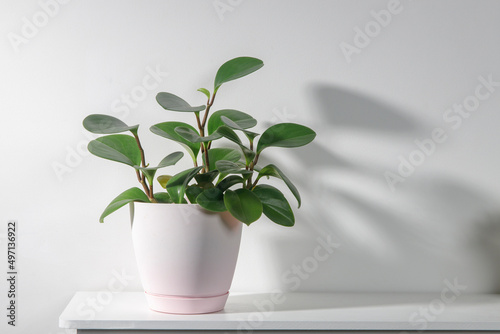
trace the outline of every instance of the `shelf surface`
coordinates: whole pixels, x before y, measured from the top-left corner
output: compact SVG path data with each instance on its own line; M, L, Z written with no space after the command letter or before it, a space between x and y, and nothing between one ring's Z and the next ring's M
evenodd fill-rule
M216 313L197 315L176 315L159 313L148 309L144 293L140 292L126 292L112 293L106 292L77 292L60 316L59 323L61 328L115 330L119 329L168 330L365 330L500 330L500 295L482 294L468 294L454 295L449 291L445 294L357 293L257 293L248 294L236 293L231 294L224 310Z

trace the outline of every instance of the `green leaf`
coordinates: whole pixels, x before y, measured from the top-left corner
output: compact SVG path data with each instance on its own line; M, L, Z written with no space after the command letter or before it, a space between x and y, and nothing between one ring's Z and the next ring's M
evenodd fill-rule
M258 185L253 189L253 193L261 200L263 208L263 213L271 220L276 223L280 225L287 226L293 226L295 222L294 214L288 202L285 197L281 192L281 191L269 185Z
M242 143L240 139L236 133L233 130L226 126L220 126L214 134L218 134L234 142L239 145L242 145Z
M224 203L227 209L232 215L234 217L240 221L248 225L255 221L259 219L262 214L263 210L262 204L259 198L253 193L250 190L241 188L234 191L228 189L224 194Z
M201 174L196 174L195 179L199 186L203 188L209 187L213 187L213 182L219 173L219 171L215 170L210 170L209 172Z
M184 155L182 152L175 152L168 155L164 158L162 159L158 165L158 168L161 168L171 166L176 164Z
M224 110L219 110L213 113L210 117L207 123L207 128L208 134L214 133L219 127L224 125L221 119L222 116L226 117L237 124L241 128L245 129L253 127L257 124L257 120L256 120L250 115L240 111L231 109L222 109Z
M244 132L251 142L258 134L250 131L246 131L244 127L249 127L254 126L257 122L253 119L242 119L240 123L236 123L224 115L220 115L219 118L221 125L220 124L215 132L234 142L240 146L245 158L247 166L252 162L255 156L255 152L244 146L236 133L231 129L236 129Z
M246 147L242 145L240 145L240 147L242 151L245 158L246 165L249 166L254 159L256 154L255 153L255 152Z
M127 190L123 192L114 199L111 202L105 209L101 215L99 219L100 223L103 223L105 217L114 212L125 205L131 202L137 201L138 202L150 202L148 198L144 192L138 188L134 187Z
M241 153L237 150L230 148L213 148L209 150L208 149L209 161L209 169L211 170L215 170L216 168L216 162L220 160L225 160L233 162L238 162L241 158ZM204 155L203 158L204 160Z
M228 61L221 66L218 71L215 78L214 85L214 92L216 92L222 84L245 76L259 69L264 65L262 61L258 59L250 57L239 57Z
M190 105L183 99L173 94L165 92L159 92L156 97L157 102L166 110L182 112L198 112L203 110L207 107L204 105L194 107Z
M233 121L225 116L221 116L221 120L224 124L230 128L235 130L239 130L245 133L245 135L250 139L248 140L253 140L255 137L259 135L260 134L250 131L247 130L239 124ZM242 124L244 124L243 121Z
M132 166L140 165L141 161L141 155L136 141L134 137L127 135L123 135L109 135L92 140L88 145L88 151L99 157Z
M195 185L191 186L188 186L186 189L186 196L187 196L190 203L195 204L196 204L196 199L203 191L203 189Z
M227 210L224 203L224 197L223 193L220 189L216 188L209 188L204 190L196 199L196 202L202 207L210 211L219 212L223 212Z
M186 140L192 143L209 142L220 138L223 137L216 132L211 135L205 137L201 137L198 133L198 132L193 129L182 126L180 126L175 128L175 132L180 136Z
M143 173L149 185L151 185L152 184L156 173L158 168L148 168L138 167Z
M136 135L139 125L129 126L117 118L111 116L100 114L93 114L88 116L84 119L83 124L84 128L90 132L98 134L111 134L123 132L130 131Z
M301 204L301 200L300 195L297 189L290 180L279 168L272 164L269 164L261 169L258 175L257 179L259 179L264 176L271 176L276 177L282 179L290 190L297 200L299 208Z
M150 130L154 133L165 138L175 141L181 144L188 152L191 156L194 162L196 161L196 158L200 150L200 144L191 142L187 140L178 134L175 130L175 128L180 127L185 127L190 129L197 133L195 129L191 125L181 122L173 122L166 122L157 124L152 126Z
M154 193L154 197L158 202L159 203L173 203L171 198L170 197L168 193L164 192Z
M166 186L167 191L174 202L175 203L183 203L185 191L188 184L191 180L203 167L195 167L190 169L185 170L173 176L168 182Z
M203 88L199 88L197 91L201 92L205 95L206 95L208 99L210 99L210 95L211 96L209 91L207 89Z
M222 126L217 129L217 131L208 136L202 137L198 134L198 132L193 129L181 126L175 128L175 132L181 137L187 141L193 143L209 142L224 137L240 145L241 145L241 141L237 135L233 130L226 126Z
M218 183L217 188L218 188L223 192L230 188L232 186L236 184L240 183L244 184L245 180L240 176L236 175L231 175L223 179Z
M264 149L271 146L280 147L297 147L305 145L311 142L315 138L316 134L314 131L307 127L293 123L281 123L272 126L265 131L260 138L257 147L257 153L260 153Z
M157 180L160 184L162 188L166 188L166 186L168 182L172 177L171 175L162 175L157 177Z
M146 177L150 186L153 183L154 177L158 169L173 165L177 163L183 156L184 154L181 152L175 152L162 159L162 160L157 167L145 167L135 166L133 167L142 171Z
M253 172L249 170L242 169L240 164L235 163L231 161L225 160L220 160L215 162L215 164L218 171L222 174L252 174Z

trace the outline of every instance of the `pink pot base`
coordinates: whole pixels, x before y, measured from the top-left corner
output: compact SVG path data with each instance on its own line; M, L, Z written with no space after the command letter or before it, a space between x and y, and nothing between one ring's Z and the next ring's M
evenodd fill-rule
M152 294L145 292L146 297L150 308L154 311L163 313L178 314L200 314L217 312L223 309L228 297L229 291L222 295L207 297L185 297L164 295Z

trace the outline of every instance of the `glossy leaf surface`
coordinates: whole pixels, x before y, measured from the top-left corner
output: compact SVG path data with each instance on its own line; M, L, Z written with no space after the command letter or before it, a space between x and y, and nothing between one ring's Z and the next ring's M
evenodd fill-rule
M209 188L202 191L196 200L199 205L204 208L210 211L219 212L227 211L224 202L224 194L220 189L216 188Z
M185 127L190 129L197 133L196 129L190 125L182 122L165 122L151 126L150 130L154 133L165 138L175 141L181 144L188 152L191 156L194 162L200 150L200 144L191 142L187 140L178 134L175 130L178 127Z
M166 189L172 199L174 203L182 203L184 200L184 196L187 185L202 168L203 167L196 167L189 169L185 170L173 176L168 182L166 186Z
M182 112L198 112L203 110L207 107L205 105L197 106L192 106L181 98L171 93L163 92L159 92L156 97L157 102L166 110Z
M222 84L245 76L259 69L264 65L262 61L256 58L248 57L239 57L230 60L223 64L219 69L216 75L214 83L214 92L216 92Z
M261 200L263 207L263 213L271 220L276 223L280 225L287 226L293 226L295 222L294 215L292 210L288 202L283 194L276 188L269 185L258 185L253 189L253 193Z
M140 202L150 202L148 198L144 192L138 188L134 187L127 190L123 192L114 199L111 202L105 209L98 220L103 224L105 216L106 217L120 208L131 202L137 201Z
M264 149L271 146L292 148L293 147L299 147L308 144L316 137L316 133L308 127L293 123L281 123L272 126L265 131L260 138L257 147L257 153L260 153Z
M259 179L264 176L271 176L276 177L282 179L290 190L297 200L299 208L301 204L301 200L300 195L297 189L286 175L276 166L272 164L269 164L261 169L259 172L258 179Z
M140 165L141 161L141 154L134 137L127 135L118 134L120 135L110 135L101 137L91 141L88 145L88 151L99 157L117 162L123 163L132 167Z
M257 120L248 114L237 110L231 109L222 109L224 110L219 110L213 113L208 120L207 125L208 134L214 133L219 127L225 125L220 118L225 117L236 123L241 128L245 129L253 127L257 124Z
M248 225L255 221L259 219L262 214L263 209L262 204L259 198L253 193L250 190L241 188L234 191L228 189L224 194L224 202L227 209L235 218L244 223Z
M90 132L97 134L111 134L123 132L130 131L136 135L139 125L129 126L125 123L117 118L111 116L100 114L94 114L88 116L84 119L83 124L84 128Z

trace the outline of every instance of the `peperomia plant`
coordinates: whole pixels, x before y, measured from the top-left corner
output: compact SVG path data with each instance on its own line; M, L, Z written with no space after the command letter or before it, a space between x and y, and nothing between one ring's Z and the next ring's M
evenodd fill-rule
M191 157L194 166L177 174L156 176L158 169L174 165L183 157L183 152L175 152L168 155L154 168L147 163L138 133L139 125L129 126L117 118L108 115L94 114L85 118L83 124L86 129L93 133L106 135L89 142L88 148L91 153L99 157L129 165L134 169L137 179L142 186L142 190L136 187L126 190L113 200L105 209L100 218L100 223L108 215L130 202L172 203L179 204L192 203L214 212L228 211L238 220L248 225L260 218L262 213L275 223L285 226L293 226L295 221L293 212L283 193L275 187L261 183L262 178L274 177L282 180L296 199L300 208L301 200L298 190L281 170L273 164L260 167L258 161L263 151L270 147L297 147L305 145L312 141L317 134L309 128L295 123L282 123L271 126L260 135L248 129L257 125L257 121L251 116L241 111L230 109L219 110L210 114L216 95L223 84L247 75L261 68L264 64L261 60L250 57L239 57L222 64L215 77L213 93L204 88L197 89L207 97L206 105L192 106L182 98L170 93L162 92L156 95L157 102L166 110L193 114L196 122L196 128L183 122L171 121L153 125L150 129L153 133L181 144ZM222 138L234 143L236 148L211 147ZM166 191L154 192L154 177ZM238 133L246 138L244 143ZM128 131L131 135L119 134Z

